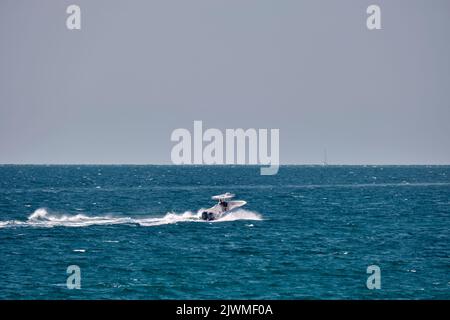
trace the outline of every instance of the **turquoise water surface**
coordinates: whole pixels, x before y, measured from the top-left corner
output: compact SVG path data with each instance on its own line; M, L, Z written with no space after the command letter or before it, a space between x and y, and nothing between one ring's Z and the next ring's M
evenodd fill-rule
M241 166L0 166L0 299L450 299L450 166L282 166L276 176L261 176L259 167ZM248 201L246 206L218 221L205 222L198 219L198 212L215 204L209 197L226 192L236 193L236 199ZM368 265L378 265L381 270L381 290L369 290L366 286ZM81 271L81 289L68 289L66 285L68 265L78 265Z

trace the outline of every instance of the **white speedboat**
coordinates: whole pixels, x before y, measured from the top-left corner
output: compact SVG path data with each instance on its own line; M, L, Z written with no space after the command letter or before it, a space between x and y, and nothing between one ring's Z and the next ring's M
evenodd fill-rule
M219 201L216 205L202 212L201 217L202 220L210 221L219 219L224 215L232 211L245 205L247 201L237 200L231 200L235 195L227 192L227 193L219 195L213 196L212 199Z

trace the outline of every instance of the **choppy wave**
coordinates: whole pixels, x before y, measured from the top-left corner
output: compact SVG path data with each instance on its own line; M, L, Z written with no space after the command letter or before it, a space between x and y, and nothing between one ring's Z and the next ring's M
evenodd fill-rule
M66 227L85 227L95 225L116 225L121 224L138 225L146 227L155 226L185 222L206 222L199 218L203 209L196 212L187 211L181 214L175 213L167 213L161 217L148 216L140 217L126 217L110 215L96 216L90 216L83 214L70 215L53 213L43 208L35 210L25 221L18 220L0 221L0 228L11 227L55 227L59 226ZM251 211L240 209L227 214L221 218L209 223L214 223L241 220L262 220L261 215Z

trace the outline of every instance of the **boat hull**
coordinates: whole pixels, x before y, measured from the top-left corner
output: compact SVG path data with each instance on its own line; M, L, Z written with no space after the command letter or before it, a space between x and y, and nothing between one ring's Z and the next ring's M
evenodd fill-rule
M229 201L227 204L227 208L225 211L220 205L220 204L216 205L213 207L202 212L201 217L201 219L207 221L211 221L219 219L224 215L225 215L245 205L247 201Z

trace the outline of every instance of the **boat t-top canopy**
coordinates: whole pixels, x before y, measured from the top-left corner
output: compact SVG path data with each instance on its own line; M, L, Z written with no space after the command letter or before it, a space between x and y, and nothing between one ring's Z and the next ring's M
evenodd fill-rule
M235 195L228 192L227 193L219 195L213 196L212 199L215 200L228 200L232 199Z

